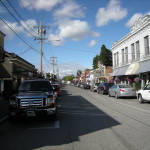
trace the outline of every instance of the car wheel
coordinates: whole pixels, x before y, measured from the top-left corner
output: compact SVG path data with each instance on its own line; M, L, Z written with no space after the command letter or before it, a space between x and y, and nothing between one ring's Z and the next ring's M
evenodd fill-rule
M108 92L109 97L111 97L110 93Z
M118 96L116 92L115 94L115 98L118 99Z
M140 95L139 93L138 98L139 103L144 103L144 101L141 94Z

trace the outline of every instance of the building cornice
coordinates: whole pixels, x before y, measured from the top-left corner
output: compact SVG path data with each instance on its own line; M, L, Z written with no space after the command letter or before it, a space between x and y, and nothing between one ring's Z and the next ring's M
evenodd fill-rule
M146 15L146 16L139 18L139 20L135 22L133 26L132 25L131 29L130 33L129 33L121 39L120 40L113 43L112 48L112 52L114 48L115 48L125 41L126 41L136 34L143 30L145 28L149 26L150 24L150 15Z

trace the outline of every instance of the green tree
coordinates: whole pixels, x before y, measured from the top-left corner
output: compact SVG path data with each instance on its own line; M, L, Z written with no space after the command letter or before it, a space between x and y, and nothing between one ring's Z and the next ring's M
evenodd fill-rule
M82 73L82 71L81 70L77 70L77 74L76 72L77 77L80 77Z
M104 65L105 66L112 66L112 52L108 49L104 46L106 45L102 45L99 58L100 59L100 63Z
M93 59L93 69L94 69L98 68L98 63L100 59L99 55L96 55Z
M76 77L73 75L68 75L70 76L66 76L62 79L66 81L71 81Z

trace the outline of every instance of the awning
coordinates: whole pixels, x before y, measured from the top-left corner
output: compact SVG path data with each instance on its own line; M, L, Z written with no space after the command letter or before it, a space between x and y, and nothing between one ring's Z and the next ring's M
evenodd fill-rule
M125 74L126 75L132 75L137 74L137 70L139 69L139 63L133 63L135 64L131 64L128 68Z
M125 75L126 72L128 68L128 66L126 66L113 70L113 72L109 75L112 76L118 76Z
M110 73L110 76L115 76L115 74L120 70L118 69L114 69L112 73Z
M150 59L149 61L145 61L140 63L139 66L139 70L138 68L137 73L149 72L150 70Z
M129 66L125 66L120 68L119 69L115 75L116 76L126 75L125 74Z

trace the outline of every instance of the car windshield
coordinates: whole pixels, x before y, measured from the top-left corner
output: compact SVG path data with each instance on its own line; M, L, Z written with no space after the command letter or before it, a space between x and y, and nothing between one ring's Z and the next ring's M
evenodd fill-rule
M107 86L112 87L114 84L115 83L106 83Z
M133 88L129 85L119 85L119 88Z
M96 86L99 86L100 83L95 83Z
M52 84L52 85L55 89L59 89L59 85L57 84Z
M52 89L52 87L50 83L46 81L37 81L39 82L33 81L30 81L22 83L19 89L21 91L51 91Z

